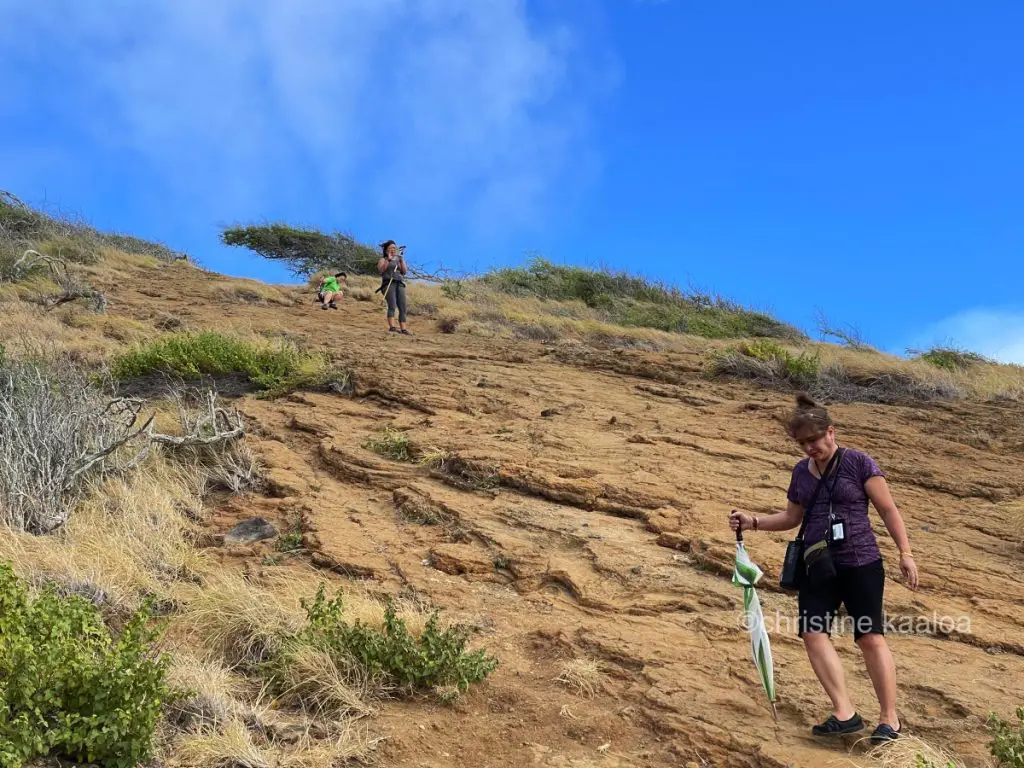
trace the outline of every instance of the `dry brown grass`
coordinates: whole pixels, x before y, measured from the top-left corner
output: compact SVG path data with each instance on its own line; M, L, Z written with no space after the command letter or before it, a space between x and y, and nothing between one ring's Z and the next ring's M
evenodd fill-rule
M596 694L601 685L604 675L602 666L599 661L587 658L576 658L563 663L559 675L554 679L572 690L575 694L591 698Z
M89 363L99 363L121 346L117 341L104 337L102 332L93 327L77 328L65 324L58 313L45 311L41 306L16 299L0 302L0 341L10 354L34 353L43 350L52 350Z
M294 306L298 297L288 289L266 284L255 280L239 278L224 279L209 288L209 295L211 299L221 302L274 305L281 306Z
M183 695L171 704L169 715L170 725L179 731L197 733L219 729L245 711L246 707L242 702L247 687L244 679L232 672L218 660L205 660L194 657L187 649L176 649L172 656L172 662L168 670L167 683Z
M53 580L76 591L88 593L110 610L127 613L139 605L145 593L168 599L177 599L179 591L206 569L205 556L187 542L193 525L181 512L188 509L198 516L202 504L195 492L195 478L153 455L141 471L127 478L110 480L92 494L59 535L43 536L5 532L0 536L0 557L9 560L17 573L30 581Z
M919 768L918 756L924 759L926 768L966 768L965 763L954 755L917 737L904 736L895 741L873 747L865 754L866 759L880 768Z
M260 661L281 649L282 635L297 632L303 625L306 615L299 601L317 592L312 576L300 576L290 569L287 573L275 573L264 577L259 584L254 583L241 573L229 570L221 570L210 574L201 586L194 587L187 596L180 625L191 646L208 652L206 658L221 658L231 665Z
M277 765L277 757L272 749L256 744L252 734L243 723L237 720L232 720L222 728L181 737L172 744L172 756L168 758L169 764L183 768L270 768Z
M515 297L479 286L472 287L467 293L467 298L454 301L445 297L440 287L430 285L416 285L409 288L409 305L426 304L436 307L434 314L438 329L445 333L461 333L487 338L542 341L547 343L584 344L600 348L637 348L655 351L688 352L707 349L717 345L714 341L684 334L669 333L648 328L622 326L602 321L597 312L578 301L568 302L545 301L532 297Z
M288 661L284 668L283 691L277 699L283 704L301 709L315 717L325 716L335 718L368 716L376 712L372 702L376 698L379 682L367 678L363 670L356 664L343 662L323 650L307 645L301 644L287 651Z
M111 314L98 314L79 307L71 306L56 312L57 317L66 327L90 332L94 336L98 336L127 345L145 342L157 334L153 327L128 317Z

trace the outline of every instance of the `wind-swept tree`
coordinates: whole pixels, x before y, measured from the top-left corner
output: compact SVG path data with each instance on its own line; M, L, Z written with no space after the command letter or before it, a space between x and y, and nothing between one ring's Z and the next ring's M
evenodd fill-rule
M353 274L376 274L376 264L379 257L378 250L358 242L349 235L337 232L328 234L312 229L301 229L283 224L269 224L260 226L239 226L225 229L221 236L222 242L230 246L243 246L265 258L284 263L294 274L305 278L324 270L341 270Z

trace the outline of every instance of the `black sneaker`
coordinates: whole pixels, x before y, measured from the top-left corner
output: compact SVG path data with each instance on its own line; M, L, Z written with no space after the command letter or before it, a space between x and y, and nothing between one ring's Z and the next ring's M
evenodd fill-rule
M839 719L833 714L828 717L823 723L813 726L812 733L817 736L832 736L848 734L857 732L861 730L865 727L863 720L860 715L855 713L850 719L844 721Z
M878 744L894 741L899 738L902 731L902 721L899 729L894 729L889 725L885 723L879 724L873 732L870 738L871 743Z

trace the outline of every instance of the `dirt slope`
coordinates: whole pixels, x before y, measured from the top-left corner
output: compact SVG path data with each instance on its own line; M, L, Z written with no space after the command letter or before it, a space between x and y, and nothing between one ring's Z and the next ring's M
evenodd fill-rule
M356 367L356 392L350 396L301 393L271 402L245 396L238 405L256 427L253 444L269 468L273 497L231 502L214 515L218 531L255 513L281 522L302 513L314 564L445 609L445 616L473 622L502 667L452 707L420 702L390 704L370 726L382 737L383 764L395 766L786 766L816 766L863 758L852 741L822 747L806 734L829 710L790 625L783 622L771 635L780 700L778 725L773 723L750 658L748 637L740 625L741 592L729 582L735 545L725 517L733 506L766 512L783 507L791 468L800 458L776 421L790 408L790 396L753 387L702 380L697 357L484 340L438 333L429 320L412 318L413 338L386 333L382 304L346 300L339 311L323 312L299 292L294 307L210 301L210 285L224 279L179 266L164 269L157 297L152 276L129 272L101 287L111 295L110 312L148 320L170 312L193 328L234 326L295 335ZM917 408L854 405L833 408L843 443L871 452L886 471L909 528L924 583L916 594L899 584L896 551L877 518L889 579L885 601L890 618L950 617L945 633L913 632L892 637L905 729L981 765L985 758L983 720L992 709L1006 717L1024 698L1024 552L1019 545L1024 493L1024 422L1020 406L969 405ZM462 460L445 471L385 460L360 445L387 423L405 431L417 447L450 450ZM746 540L753 557L768 571L761 597L769 620L793 621L795 599L774 589L787 534L752 534ZM604 662L603 683L591 699L555 681L564 661L579 656ZM837 640L856 702L871 721L877 716L871 688L850 635ZM225 561L259 565L262 550L225 553ZM408 521L426 516L444 521L434 526Z

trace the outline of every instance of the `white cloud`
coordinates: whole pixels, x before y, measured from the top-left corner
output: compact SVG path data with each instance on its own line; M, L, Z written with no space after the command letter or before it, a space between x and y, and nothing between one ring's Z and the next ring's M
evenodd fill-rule
M118 158L128 152L154 167L178 194L225 216L256 210L271 197L282 199L309 192L296 168L314 172L315 193L326 197L335 211L368 199L382 212L416 212L424 221L445 215L468 219L481 228L533 226L594 166L593 146L587 134L592 93L585 84L605 76L567 24L535 27L522 0L177 0L84 2L72 0L30 3L0 0L0 67L14 75L10 90L67 107L66 120ZM59 72L40 93L39 82L17 82L44 64ZM0 115L18 109L19 99L0 107Z
M1024 310L1004 310L980 308L961 312L939 321L919 336L915 346L923 348L939 345L948 345L973 351L1002 362L1024 364Z

